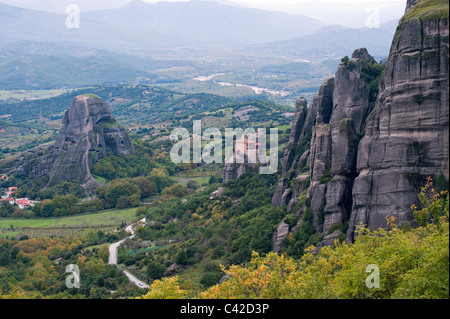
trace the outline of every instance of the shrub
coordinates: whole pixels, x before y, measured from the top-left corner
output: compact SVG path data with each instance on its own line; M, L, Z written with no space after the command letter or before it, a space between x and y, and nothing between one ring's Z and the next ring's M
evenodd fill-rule
M174 185L166 188L162 191L162 195L169 196L169 197L172 196L180 198L187 195L189 192L187 186L183 184L176 184Z

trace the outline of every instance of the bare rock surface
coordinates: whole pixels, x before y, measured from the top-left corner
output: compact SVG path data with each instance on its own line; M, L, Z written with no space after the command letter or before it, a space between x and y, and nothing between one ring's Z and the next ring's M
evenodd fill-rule
M92 193L100 184L91 175L91 166L101 159L109 155L123 156L134 154L135 150L127 133L112 117L109 108L102 99L88 95L80 95L74 99L72 105L65 113L61 129L53 145L47 148L41 156L33 155L26 158L22 167L23 172L32 178L36 178L46 175L50 177L47 187L55 186L64 181L72 181L80 183L88 193Z
M396 212L399 225L409 222L414 224L410 205L417 202L417 195L428 176L437 179L441 175L449 180L449 44L448 5L440 5L424 0L408 0L404 17L401 19L392 43L389 57L378 64L364 48L355 50L350 58L344 58L338 68L335 77L325 81L309 108L298 102L290 139L284 154L282 175L278 183L272 202L274 206L287 206L290 213L292 208L298 210L296 215L300 218L305 208L296 205L306 189L307 205L311 208L315 232L325 237L318 247L331 244L336 239L345 237L348 242L353 241L357 225L364 225L372 230L386 227L386 217ZM333 225L349 226L327 235ZM305 149L305 140L310 142Z

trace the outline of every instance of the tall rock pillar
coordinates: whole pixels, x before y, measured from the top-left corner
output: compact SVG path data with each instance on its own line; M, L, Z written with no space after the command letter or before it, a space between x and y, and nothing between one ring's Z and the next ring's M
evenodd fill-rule
M414 221L410 207L417 199L417 194L428 175L436 178L442 174L449 180L449 45L448 1L439 2L423 0L409 0L405 14L398 25L384 73L380 81L380 94L373 111L367 119L365 136L359 144L357 164L358 176L355 181L353 189L353 207L346 239L352 242L356 226L362 224L373 230L386 225L385 216L396 212L399 224Z

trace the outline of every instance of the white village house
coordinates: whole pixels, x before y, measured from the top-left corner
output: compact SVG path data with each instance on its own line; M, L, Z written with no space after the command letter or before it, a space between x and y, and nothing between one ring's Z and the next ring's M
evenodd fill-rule
M17 189L17 187L9 187L7 193L1 196L1 200L7 201L12 205L16 205L21 209L26 209L30 207L33 207L39 201L32 201L27 198L21 198L15 199L13 198L13 194Z

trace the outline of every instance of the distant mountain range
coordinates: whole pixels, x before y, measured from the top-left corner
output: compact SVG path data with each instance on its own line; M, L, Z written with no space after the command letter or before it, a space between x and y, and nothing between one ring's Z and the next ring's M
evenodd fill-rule
M291 14L297 14L320 20L329 25L339 24L348 27L357 28L365 26L369 16L375 15L375 18L379 18L380 23L398 19L404 14L404 1L380 0L364 1L348 3L349 2L325 2L312 0L295 4L287 4L286 1L276 1L268 2L250 3L245 0L234 1L226 0L201 0L206 1L214 2L230 6L236 6L288 13ZM82 12L110 9L120 7L132 1L133 0L25 0L1 0L1 2L15 6L25 8L60 14L64 14L67 6L71 4L77 4Z
M317 19L331 25L339 24L346 27L359 28L367 26L367 21L371 24L379 22L381 24L393 20L398 20L403 14L405 10L405 1L379 0L373 0L345 2L345 1L326 2L318 0L312 0L295 4L287 4L288 1L275 1L268 3L263 2L256 4L248 3L242 0L247 6L262 9L283 12L293 14L300 14Z
M64 14L67 6L71 4L77 4L82 12L89 11L102 8L103 9L110 9L115 7L119 7L133 0L1 0L1 2L7 4L19 7L24 8L48 12L53 13Z
M121 7L80 13L80 28L71 29L66 27L67 15L22 8L0 3L0 89L43 89L127 83L134 84L138 83L155 84L175 80L159 75L152 74L153 70L176 67L195 67L197 62L188 61L180 49L197 50L216 56L216 52L227 52L245 60L248 55L262 57L267 65L272 65L271 56L278 60L282 57L289 56L285 70L294 59L319 60L337 59L350 54L354 48L366 47L373 56L383 58L388 55L389 45L397 25L397 20L382 24L380 28L351 29L340 26L327 26L322 22L304 16L249 8L241 5L230 4L225 0L220 3L209 1L143 3L135 0ZM166 58L166 53L159 54L161 61L150 58L148 54L160 50L169 50L176 53ZM143 57L135 56L143 52ZM116 6L122 0L116 0Z
M95 85L148 83L147 84L163 83L169 81L176 82L176 80L154 74L154 70L176 67L195 67L194 62L183 60L155 60L150 57L143 58L136 56L94 49L70 43L56 43L25 41L20 41L0 49L0 89L6 90L17 89L51 89L63 87L78 87Z
M223 5L218 3L198 1L188 2L147 4L136 0L120 8L87 12L80 15L80 29L68 29L65 22L68 16L14 7L0 3L0 43L5 44L25 40L54 42L68 41L86 44L91 47L112 50L148 50L162 48L212 46L244 46L279 40L283 40L311 33L323 27L324 23L299 15L292 15L242 7Z
M393 20L380 25L380 28L362 28L358 29L348 28L341 26L327 26L311 34L291 39L258 45L247 49L251 52L262 54L283 55L313 58L318 59L332 58L350 56L355 48L367 48L370 53L376 58L383 59L389 54L390 45L398 24L398 20Z
M0 2L0 46L6 47L17 41L37 41L51 43L71 42L84 47L124 52L157 50L164 48L202 48L221 47L244 48L251 46L257 46L274 52L287 50L291 53L313 55L317 52L334 52L339 56L342 52L342 48L348 47L348 51L366 44L371 54L388 56L388 44L396 28L397 21L382 24L380 28L372 28L352 29L339 26L327 26L322 22L304 16L249 8L235 5L228 5L210 1L173 2L161 2L154 4L145 3L139 0L135 0L121 7L80 13L80 29L70 29L66 27L67 15L51 13L15 7Z
M142 38L133 35L133 32L127 32L118 28L83 17L81 28L77 29L70 29L66 27L66 20L68 16L20 8L3 4L0 3L0 36L0 42L4 46L19 41L31 41L52 42L56 43L65 42L70 42L92 47L96 48L109 49L142 48L139 44Z

